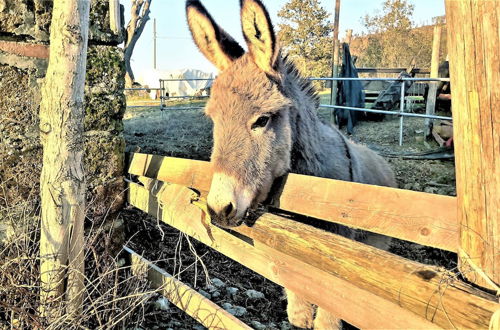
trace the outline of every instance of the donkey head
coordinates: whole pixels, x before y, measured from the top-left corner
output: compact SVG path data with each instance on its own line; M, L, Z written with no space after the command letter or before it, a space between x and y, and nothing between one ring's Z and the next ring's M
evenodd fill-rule
M279 70L281 60L275 35L267 11L259 0L240 0L242 29L248 48L247 54L237 42L218 26L200 2L188 0L186 6L188 22L194 41L203 54L219 69L220 73L213 83L210 99L206 105L205 112L214 122L214 143L211 160L214 173L208 199L208 204L213 223L227 227L240 225L248 209L265 200L275 178L286 174L290 167L291 139L289 116L291 101L283 94L281 86L282 76Z

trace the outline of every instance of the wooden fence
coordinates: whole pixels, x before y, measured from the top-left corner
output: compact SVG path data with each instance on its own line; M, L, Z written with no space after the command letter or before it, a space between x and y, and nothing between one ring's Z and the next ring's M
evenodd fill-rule
M310 301L334 313L357 327L404 328L487 328L493 313L499 308L496 298L459 280L455 274L442 269L414 262L293 220L287 217L269 213L262 214L253 227L241 226L229 232L207 223L200 205L200 197L208 191L211 178L210 164L206 162L143 154L131 154L128 173L138 176L139 183L129 183L129 203L189 235L280 285L288 288L305 297ZM452 251L457 251L458 233L455 198L384 187L379 187L300 175L289 174L278 202L280 209L346 225Z
M191 236L280 285L287 288L360 328L487 328L500 329L500 306L498 301L500 277L500 227L499 222L500 192L500 100L499 13L496 1L470 0L446 0L448 43L450 59L450 77L453 88L453 105L458 198L289 174L276 205L279 209L374 232L458 253L461 274L476 286L469 285L454 273L439 268L417 263L313 227L278 214L263 213L252 227L242 226L229 231L211 225L204 215L203 195L210 189L211 167L205 162L141 154L131 154L128 172L139 179L129 184L129 203ZM168 285L172 290L162 291L207 327L243 328L247 327L218 307L206 302L193 290L176 282L147 262L135 256L138 264L144 266L155 285ZM202 318L197 307L204 309ZM185 300L184 293L194 298Z

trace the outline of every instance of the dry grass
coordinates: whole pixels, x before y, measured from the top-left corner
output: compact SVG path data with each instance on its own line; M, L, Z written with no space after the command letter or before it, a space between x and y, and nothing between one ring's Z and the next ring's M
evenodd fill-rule
M143 320L148 301L155 292L149 289L149 284L145 279L133 276L124 259L112 252L112 245L115 225L89 229L86 239L85 250L86 257L84 305L82 315L77 320L64 315L49 323L39 312L39 293L40 287L39 264L39 210L28 202L22 205L0 210L4 220L11 224L16 236L0 244L0 328L26 328L103 329L138 325ZM28 209L36 210L30 213L22 212ZM63 311L63 306L55 306Z

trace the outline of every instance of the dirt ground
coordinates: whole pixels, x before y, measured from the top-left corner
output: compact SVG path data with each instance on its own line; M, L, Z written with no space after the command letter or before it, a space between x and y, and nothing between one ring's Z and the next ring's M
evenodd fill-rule
M227 258L170 227L161 224L164 237L161 237L157 221L130 207L123 215L126 219L130 247L175 275L254 328L259 329L293 329L286 319L286 301L280 287L241 265ZM147 153L203 160L209 160L212 142L212 124L200 109L191 110L179 109L180 105L176 103L175 110L167 109L162 112L158 106L128 107L124 120L126 150ZM379 122L360 122L350 139L376 150L379 154L418 152L436 149L438 145L434 141L424 142L418 137L423 127L423 119L404 118L404 145L399 147L399 118L394 116ZM411 160L400 157L386 157L395 172L399 188L455 196L454 162L437 160ZM396 241L390 251L399 255L425 263L442 266L453 270L456 266L456 255L402 241ZM152 306L141 327L154 328L190 329L199 327L195 322L172 306L166 311L160 312ZM322 119L329 120L329 110L320 110L319 114ZM203 106L203 101L193 101L189 106Z

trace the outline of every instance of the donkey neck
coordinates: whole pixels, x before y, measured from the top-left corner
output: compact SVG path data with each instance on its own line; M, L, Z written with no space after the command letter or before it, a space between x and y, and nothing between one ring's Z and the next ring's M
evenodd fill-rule
M285 67L287 68L284 87L288 97L292 99L293 105L290 111L290 121L292 133L291 168L292 172L309 175L322 176L329 176L329 157L325 141L329 139L328 135L333 133L331 129L321 122L317 115L317 111L319 104L319 98L313 86L309 80L301 77L292 63L285 60Z

